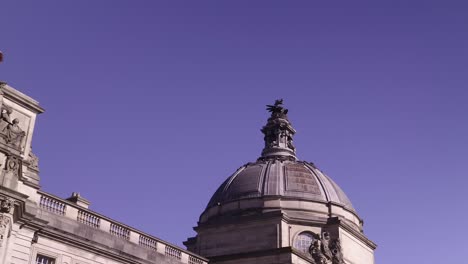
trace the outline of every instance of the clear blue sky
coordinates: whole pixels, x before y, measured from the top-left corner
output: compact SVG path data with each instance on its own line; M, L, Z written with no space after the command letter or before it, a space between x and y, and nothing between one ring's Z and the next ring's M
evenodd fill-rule
M0 46L6 59L0 66L0 78L19 90L39 100L47 112L38 119L32 147L40 158L41 182L44 190L66 198L75 190L90 200L92 209L176 244L193 235L192 229L216 187L241 165L258 157L263 145L260 129L268 115L264 107L277 98L284 98L290 118L298 132L295 141L300 159L314 162L343 188L364 220L366 235L378 244L376 259L379 264L410 263L438 264L463 262L466 258L467 241L468 192L468 4L464 1L177 1L4 1L1 6L0 27Z

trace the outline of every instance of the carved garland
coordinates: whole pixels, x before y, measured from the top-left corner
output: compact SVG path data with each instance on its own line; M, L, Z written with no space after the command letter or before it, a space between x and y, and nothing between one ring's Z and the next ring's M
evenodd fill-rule
M9 237L10 225L11 219L9 213L10 212L13 205L13 201L7 198L0 202L0 248L3 244L3 241L5 237L5 236Z

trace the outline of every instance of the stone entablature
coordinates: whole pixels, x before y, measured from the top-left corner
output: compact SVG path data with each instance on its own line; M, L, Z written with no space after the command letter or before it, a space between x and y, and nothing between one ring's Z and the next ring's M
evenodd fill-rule
M53 214L57 217L62 217L87 226L94 229L102 231L123 240L128 243L131 243L140 247L152 250L175 260L181 263L192 264L207 264L208 260L202 257L150 235L140 231L85 208L67 200L42 191L38 191L39 200L37 202L39 209Z

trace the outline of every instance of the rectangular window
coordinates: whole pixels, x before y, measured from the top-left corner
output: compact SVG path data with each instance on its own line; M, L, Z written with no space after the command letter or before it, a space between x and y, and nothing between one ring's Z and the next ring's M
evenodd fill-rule
M55 259L50 257L45 256L38 254L37 253L36 260L36 264L55 264Z

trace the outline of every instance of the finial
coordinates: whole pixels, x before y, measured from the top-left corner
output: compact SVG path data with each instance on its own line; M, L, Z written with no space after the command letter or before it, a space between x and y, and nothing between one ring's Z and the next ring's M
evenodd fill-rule
M283 99L277 99L273 105L267 105L267 110L272 114L268 120L266 125L261 130L264 135L265 146L262 152L262 158L277 157L283 157L290 158L296 160L295 152L295 148L293 144L293 138L292 138L296 131L292 126L287 117L288 109L283 107Z

